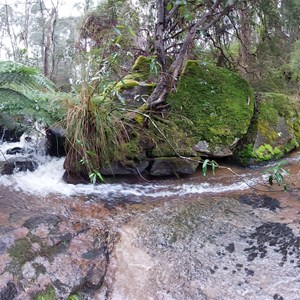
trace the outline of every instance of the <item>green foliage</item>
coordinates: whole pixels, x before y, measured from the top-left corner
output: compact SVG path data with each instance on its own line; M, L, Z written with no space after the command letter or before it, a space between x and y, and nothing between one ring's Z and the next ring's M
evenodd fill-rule
M247 134L245 145L239 150L238 157L243 164L247 165L251 159L258 162L282 158L286 152L287 153L299 146L300 138L300 116L297 110L298 105L292 101L292 99L286 95L274 93L266 93L258 95L257 117L252 120L251 129Z
M286 165L286 161L284 160L271 167L266 170L266 173L269 174L268 181L271 186L273 186L275 180L278 186L280 186L282 185L284 189L284 191L287 191L288 186L285 178L288 176L290 176L290 173L282 166Z
M49 125L61 119L63 112L58 100L62 96L55 92L55 88L54 84L35 69L15 62L0 62L0 112L12 115L24 115L32 117Z
M41 293L38 294L35 298L35 300L54 300L58 299L56 297L55 290L54 288L49 286L46 290L45 292Z
M177 87L177 91L169 96L167 100L171 107L171 111L176 114L186 117L191 123L183 122L183 119L175 116L172 118L178 126L186 132L188 138L192 138L194 144L198 143L200 140L204 140L214 147L218 145L231 145L234 141L236 137L241 137L246 133L249 126L253 111L254 104L252 91L247 82L238 75L225 69L216 67L205 62L193 61L188 61Z
M139 56L131 68L130 73L127 77L130 76L134 79L138 81L145 81L150 79L153 77L157 76L161 69L161 68L157 61L155 56L145 57L147 56Z
M214 160L205 159L202 164L202 172L203 176L206 176L207 172L208 165L209 166L211 166L213 175L215 174L215 171L218 166L218 163Z
M123 149L123 144L129 141L129 137L127 133L127 128L130 128L130 124L126 124L126 119L124 115L120 114L112 100L110 101L106 98L105 102L94 101L88 85L83 85L81 92L75 99L70 99L67 116L65 121L66 125L66 132L69 148L65 164L66 169L81 173L87 174L91 182L96 183L96 180L103 181L100 168L109 168L113 162L125 160Z
M40 93L36 91L28 91L23 94L19 92L9 88L0 88L0 113L6 113L12 116L21 115L29 116L46 124L50 125L62 119L63 113L62 107L59 102L59 97L62 96L58 94Z
M67 300L82 300L83 299L81 295L79 294L75 294L70 296L69 296Z
M33 68L23 65L19 63L8 61L0 61L0 87L8 87L17 91L22 92L28 90L37 90L45 92L48 91L54 92L55 88L54 84L48 79L44 76L39 73L39 71Z
M270 160L275 159L275 160L283 157L284 153L284 151L280 149L282 147L274 147L274 149L271 145L267 144L263 144L265 145L262 145L254 151L253 157L254 157L256 161L266 161Z
M237 155L236 153L238 159L241 163L242 165L247 166L251 162L251 158L254 158L255 156L253 150L253 144L247 144L243 146L242 150L238 151Z

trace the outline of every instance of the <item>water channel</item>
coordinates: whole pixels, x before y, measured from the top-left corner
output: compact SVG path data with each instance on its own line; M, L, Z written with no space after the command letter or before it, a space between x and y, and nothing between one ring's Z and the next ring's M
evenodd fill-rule
M141 179L122 179L118 182L98 185L68 185L62 181L63 159L40 156L38 168L33 172L18 172L0 177L0 299L67 299L71 295L85 299L126 299L130 300L151 299L183 300L188 299L228 300L241 299L282 299L295 300L300 299L300 168L296 161L300 154L296 152L286 159L286 168L291 174L288 191L284 192L282 186L268 186L268 170L272 164L250 168L243 168L230 165L204 177L199 173L180 179L168 178L146 182ZM2 144L1 150L7 160L6 150L14 146L24 147L24 138L18 145ZM42 295L54 298L37 298Z

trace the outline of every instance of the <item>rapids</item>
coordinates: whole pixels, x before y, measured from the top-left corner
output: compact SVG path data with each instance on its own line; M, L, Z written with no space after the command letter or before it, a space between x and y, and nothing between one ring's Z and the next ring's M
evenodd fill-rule
M142 178L131 180L127 178L120 179L118 183L105 183L97 185L87 184L77 184L79 185L66 184L62 179L64 171L63 166L64 158L49 157L45 155L45 141L42 129L38 130L39 135L31 136L30 139L24 134L21 138L20 142L14 143L2 142L0 145L0 161L16 156L7 154L7 150L17 147L25 149L25 153L16 155L24 157L33 157L39 164L38 168L34 171L16 172L12 175L6 175L0 176L0 184L25 193L45 196L51 194L64 196L91 195L97 196L104 200L116 197L130 197L138 202L143 197L150 198L173 197L178 197L189 195L216 194L233 191L243 191L263 182L267 183L267 176L263 172L269 165L258 169L242 168L230 166L239 176L232 176L232 173L227 169L217 170L216 176L208 172L208 176L204 177L200 171L194 175L181 179L166 179L152 180L148 182L143 181Z
M40 166L33 172L16 172L11 175L0 175L0 300L29 300L33 299L130 300L152 299L156 300L269 300L300 300L300 200L299 196L300 176L297 160L299 153L295 152L287 160L286 169L293 175L286 178L289 185L288 192L283 192L283 186L268 186L268 168L275 166L277 162L250 168L242 168L227 164L227 168L218 169L214 176L210 170L205 178L200 172L185 178L152 180L146 183L141 179L118 179L117 183L77 185L66 184L62 180L64 159L46 157L43 148L44 141L42 136L36 139L26 139L25 135L18 144L1 143L2 160L9 158L5 151L18 146L27 150L21 156L34 157Z

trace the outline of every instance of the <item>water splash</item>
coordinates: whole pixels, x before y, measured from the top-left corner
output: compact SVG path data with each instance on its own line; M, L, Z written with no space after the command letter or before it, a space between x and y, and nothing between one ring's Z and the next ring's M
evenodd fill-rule
M251 179L246 177L242 180L237 178L229 183L227 182L221 183L208 177L195 180L191 182L187 180L183 181L177 180L167 180L148 183L136 184L118 183L110 184L106 183L98 185L86 184L82 184L74 185L65 183L62 178L64 171L63 166L64 158L55 158L45 155L45 136L44 131L38 128L38 134L28 137L28 135L23 135L19 143L1 143L0 149L3 154L0 160L15 156L6 154L6 150L16 147L24 148L26 153L20 154L24 157L34 158L39 164L38 168L33 172L16 172L12 175L4 175L0 176L0 184L15 190L26 193L44 196L51 194L66 196L85 195L94 195L98 198L109 200L115 198L129 198L138 200L139 198L146 197L150 198L180 196L210 193L216 194L231 191L245 190L252 184Z

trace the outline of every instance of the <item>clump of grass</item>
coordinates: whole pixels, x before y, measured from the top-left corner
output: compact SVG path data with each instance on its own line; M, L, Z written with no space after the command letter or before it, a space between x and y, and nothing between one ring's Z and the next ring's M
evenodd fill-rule
M101 100L93 98L93 93L88 85L83 85L78 97L68 102L68 111L66 119L66 132L68 144L68 151L65 163L65 170L76 174L80 174L84 177L88 177L94 183L97 181L104 181L100 171L102 168L109 168L113 162L125 160L125 156L122 150L123 145L130 140L128 132L130 126L114 106L113 101L108 101L107 96Z

